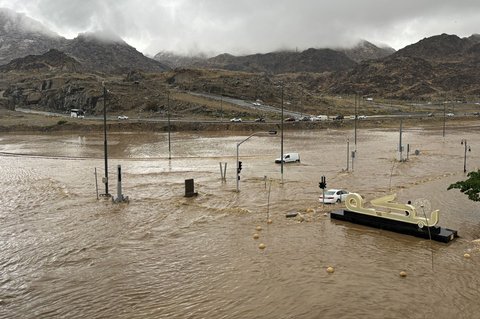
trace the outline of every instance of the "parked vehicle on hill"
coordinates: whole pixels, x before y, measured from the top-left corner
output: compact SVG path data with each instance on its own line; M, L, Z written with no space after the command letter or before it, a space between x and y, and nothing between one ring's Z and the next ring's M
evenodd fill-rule
M120 120L127 120L128 118L128 116L124 115L119 115L118 118Z

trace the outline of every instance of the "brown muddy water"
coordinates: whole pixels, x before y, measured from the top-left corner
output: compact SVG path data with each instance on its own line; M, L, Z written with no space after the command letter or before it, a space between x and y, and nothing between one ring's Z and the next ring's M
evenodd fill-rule
M249 134L225 135L218 133L172 133L172 159L168 160L167 134L109 134L110 193L116 195L115 165L122 165L124 194L130 198L130 204L114 204L110 201L96 199L94 169L103 175L103 135L54 134L44 135L1 135L0 140L0 270L0 318L480 318L480 204L472 202L457 190L446 191L448 185L465 177L463 173L464 147L459 143L464 137L473 150L467 154L467 170L475 170L480 164L480 146L477 129L448 130L444 139L441 131L406 130L403 136L404 145L410 144L409 162L396 162L399 130L359 130L354 171L346 173L347 137L353 149L353 130L298 131L285 133L285 152L300 152L301 164L285 165L282 185L279 165L273 162L280 154L280 137L254 136L240 146L240 158L243 163L239 193L235 192L235 145ZM340 187L360 193L368 200L395 191L400 202L425 198L430 201L432 209L441 209L439 225L458 230L460 237L450 245L333 220L323 212L342 207L337 205L323 207L317 200L320 193L318 183L322 175L326 175L328 188ZM194 178L198 198L184 198L184 179ZM219 162L228 163L226 184L221 182ZM286 219L285 214L294 211L302 212L303 219ZM325 270L330 265L336 270L332 275ZM407 271L407 278L399 277L399 271ZM267 213L274 223L266 224ZM263 251L258 248L261 242L267 246ZM261 237L253 240L254 232Z

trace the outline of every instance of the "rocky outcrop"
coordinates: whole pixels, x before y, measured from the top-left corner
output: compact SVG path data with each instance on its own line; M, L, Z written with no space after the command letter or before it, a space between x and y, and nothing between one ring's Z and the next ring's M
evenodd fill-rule
M19 71L44 71L57 70L73 72L77 72L82 70L82 66L79 62L60 51L53 49L41 55L29 55L23 58L16 59L7 64L0 67L0 72Z

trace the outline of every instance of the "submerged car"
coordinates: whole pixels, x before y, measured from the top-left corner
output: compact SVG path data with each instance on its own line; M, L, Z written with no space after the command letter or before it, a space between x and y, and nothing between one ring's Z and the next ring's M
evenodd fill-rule
M325 192L325 199L323 198L323 194L320 195L319 200L322 203L326 203L331 204L343 202L345 201L346 197L349 193L347 190L339 189L330 189L326 191Z

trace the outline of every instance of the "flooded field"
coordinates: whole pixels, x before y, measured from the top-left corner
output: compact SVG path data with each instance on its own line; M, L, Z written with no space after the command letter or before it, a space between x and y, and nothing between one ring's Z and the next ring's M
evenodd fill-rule
M283 177L275 158L280 157L280 137L259 134L240 145L239 152L243 166L238 194L235 179L236 145L249 135L217 133L172 133L172 160L168 159L168 134L109 133L109 192L116 196L116 165L122 165L123 194L130 198L129 204L114 204L110 201L96 198L94 169L98 169L100 193L106 192L100 178L104 175L103 135L54 134L44 135L13 134L0 136L0 270L0 318L477 318L480 311L480 203L471 202L457 190L446 191L449 184L463 179L464 149L460 139L467 139L472 152L467 152L467 171L476 170L480 162L479 129L449 129L444 138L441 131L405 130L402 144L410 144L409 161L398 163L398 130L358 130L356 161L347 168L347 138L350 150L354 149L353 130L296 131L285 133L284 152L299 152L302 163L284 165ZM430 201L432 209L440 209L440 225L457 230L461 237L449 244L445 244L333 220L327 212L343 205L321 205L318 201L320 191L318 184L322 175L326 175L328 188L343 188L363 194L367 201L392 192L397 193L399 202L424 198ZM194 178L198 197L184 198L184 180ZM228 164L226 183L220 179L219 162ZM303 219L285 218L285 213L301 211ZM332 275L325 270L330 265L336 269ZM407 278L399 277L399 271L407 271ZM257 248L261 242L267 247L263 250ZM266 224L267 215L274 223Z

